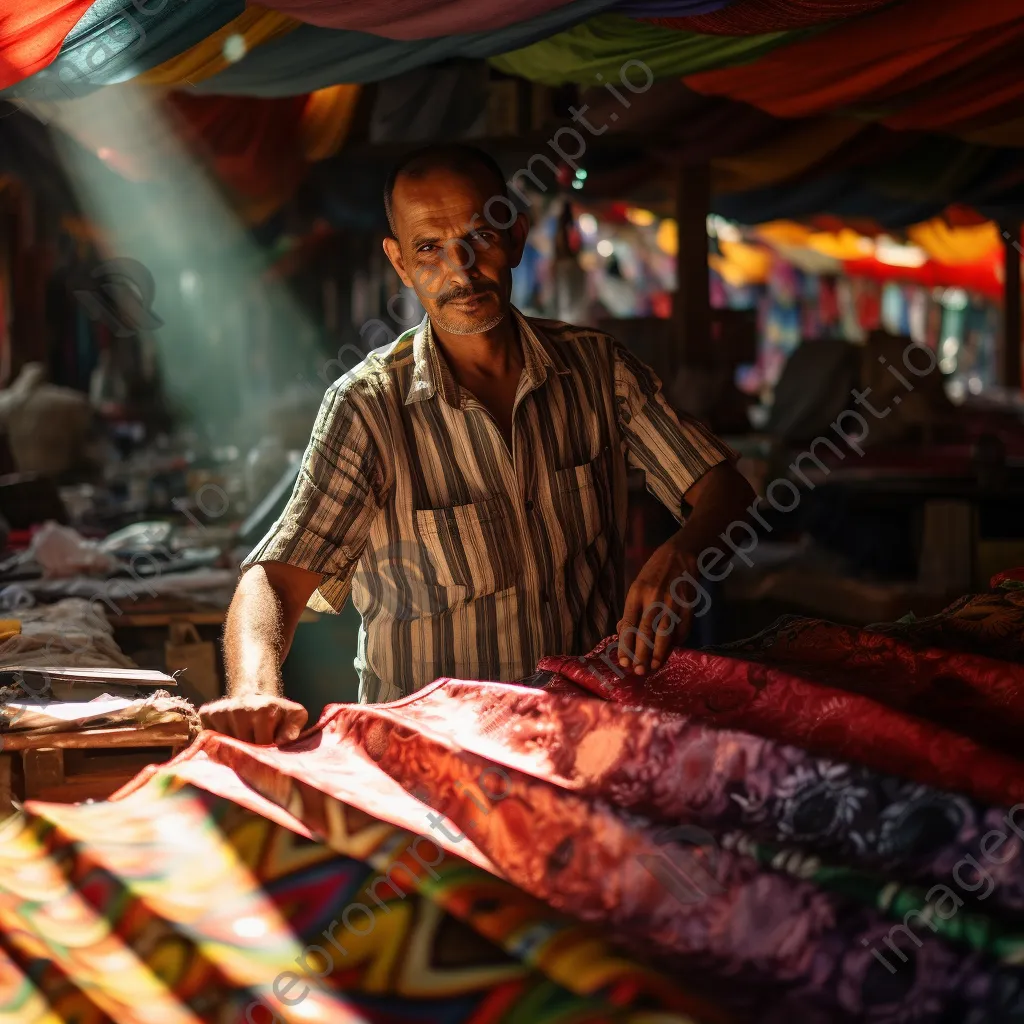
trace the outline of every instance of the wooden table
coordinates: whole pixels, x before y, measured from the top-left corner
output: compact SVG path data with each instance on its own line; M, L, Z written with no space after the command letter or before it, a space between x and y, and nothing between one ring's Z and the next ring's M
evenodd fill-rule
M37 799L58 802L75 802L90 799L104 799L137 774L146 765L167 761L191 742L190 725L183 720L140 728L135 726L51 733L43 735L10 733L3 736L0 757L0 818L12 812L14 800Z

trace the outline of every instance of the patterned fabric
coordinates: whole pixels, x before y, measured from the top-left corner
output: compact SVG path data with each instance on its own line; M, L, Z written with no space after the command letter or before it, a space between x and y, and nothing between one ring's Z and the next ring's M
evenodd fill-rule
M159 1024L250 1021L377 1022L411 1021L564 1024L611 1021L641 1024L646 1018L630 1008L638 1003L670 1011L664 1020L689 1024L685 1008L702 1004L683 995L669 980L614 953L605 941L459 858L416 861L413 835L338 808L346 829L333 848L228 800L164 777L129 801L74 809L51 804L8 831L0 848L0 1016L8 1023L64 1021L82 1024L112 1020Z
M663 678L649 693L616 680L601 697L591 692L601 661L558 658L525 686L443 679L391 705L332 705L308 732L288 748L260 747L206 732L171 765L149 768L106 805L71 807L34 803L0 834L0 1016L11 1023L355 1021L465 1024L737 1022L823 1024L1018 1020L1024 1012L1024 807L934 788L924 777L940 759L962 761L957 735L922 720L920 733L865 745L890 767L844 756L843 730L874 740L886 723L882 691L881 665L894 703L919 709L912 656L933 650L907 623L908 639L870 649L876 715L828 721L801 746L771 737L772 719L753 719L754 731L736 731L706 709L689 716L663 707L673 686ZM846 692L849 643L831 659L797 641L823 624L806 621L784 651L791 675L839 700ZM976 606L979 620L1013 615L996 601ZM978 702L977 726L991 715L977 679L968 700ZM1018 714L1024 695L1007 691L1002 711ZM735 652L721 661L775 673ZM746 645L751 656L766 649L763 638ZM943 686L960 685L960 667ZM998 661L995 675L1018 666Z
M317 833L332 834L333 799L381 815L412 832L423 819L422 804L435 808L431 837L441 848L499 875L562 912L607 929L636 954L673 972L693 993L709 991L737 1019L762 1021L913 1020L988 1020L1015 1013L1021 998L1019 922L1024 893L1024 807L1004 808L920 784L913 761L892 760L909 769L892 775L741 732L709 727L675 713L595 699L566 678L577 659L559 659L566 674L540 673L533 688L443 680L391 706L329 708L315 730L287 751L250 747L210 736L194 756L229 764L240 779L296 813ZM893 657L889 685L898 688L905 666ZM955 761L960 752L938 743L934 746ZM875 723L867 719L849 726L870 731Z
M1014 585L1018 569L994 577L992 592L960 598L938 615L857 629L813 619L785 617L755 637L715 649L674 651L663 669L639 680L618 669L614 638L608 638L585 659L545 658L538 667L584 689L630 703L654 704L720 725L737 726L824 752L830 752L944 787L974 793L996 801L1020 799L1024 790L1014 777L1024 710L1024 590ZM955 749L964 758L948 756Z
M243 565L279 560L325 575L318 592L327 606L339 611L350 593L363 621L356 664L361 676L360 700L393 700L445 675L510 681L527 675L544 652L585 652L609 631L621 611L627 465L645 471L651 492L678 518L684 492L711 467L734 454L699 425L671 410L653 373L606 334L552 322L528 320L517 313L525 363L516 399L513 445L510 454L490 414L474 397L459 390L426 321L388 347L377 351L328 389L292 498L276 524Z

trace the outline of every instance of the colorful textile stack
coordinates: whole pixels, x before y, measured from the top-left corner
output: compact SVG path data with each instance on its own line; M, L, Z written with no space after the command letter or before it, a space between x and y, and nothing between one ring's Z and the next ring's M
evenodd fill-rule
M1009 578L988 594L965 598L934 619L857 631L814 620L787 620L750 641L713 651L675 650L664 668L643 679L619 673L606 642L587 658L549 658L525 685L444 680L388 705L333 705L296 743L278 750L205 733L172 764L148 769L109 803L76 807L34 803L0 833L0 1015L8 1022L193 1021L670 1022L994 1021L1018 1019L1023 1011L1024 775L1014 731L1024 718L1024 586Z

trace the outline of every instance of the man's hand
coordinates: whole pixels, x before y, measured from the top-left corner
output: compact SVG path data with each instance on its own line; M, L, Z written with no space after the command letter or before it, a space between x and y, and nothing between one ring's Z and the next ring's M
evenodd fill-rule
M688 579L697 579L697 557L684 542L680 533L658 548L646 563L629 590L622 619L618 623L620 665L642 676L646 671L661 668L672 646L685 641L690 631L694 593ZM688 607L677 599L677 595L688 603Z
M248 742L265 745L273 744L281 745L294 741L300 733L307 720L307 711L302 705L283 697L261 694L247 694L224 698L204 705L199 709L202 726Z

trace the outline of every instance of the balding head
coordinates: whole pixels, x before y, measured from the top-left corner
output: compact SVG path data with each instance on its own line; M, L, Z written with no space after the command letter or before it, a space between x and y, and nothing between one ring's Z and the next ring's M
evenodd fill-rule
M451 143L447 144L434 144L420 148L406 155L392 169L384 187L384 206L392 234L397 236L394 202L395 187L400 178L421 179L437 171L445 172L474 179L489 196L508 198L507 186L500 167L492 157L480 148L463 144Z

